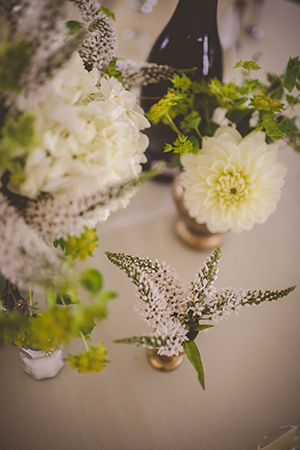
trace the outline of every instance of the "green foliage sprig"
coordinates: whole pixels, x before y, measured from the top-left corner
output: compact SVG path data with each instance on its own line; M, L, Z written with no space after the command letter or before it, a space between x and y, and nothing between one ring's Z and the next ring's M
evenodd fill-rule
M201 147L203 136L212 136L220 124L213 120L214 111L218 108L225 109L225 117L244 137L255 130L265 132L268 143L284 138L296 151L300 151L300 131L297 123L298 117L292 114L300 107L300 64L299 57L289 59L286 69L280 76L268 73L265 85L256 78L252 77L252 72L260 70L260 66L254 61L239 61L234 68L242 68L246 71L247 75L240 86L234 80L224 84L217 79L192 81L185 75L175 75L171 81L173 85L163 99L151 107L148 117L151 122L155 123L162 122L169 125L178 135L178 139L171 145L167 144L164 151L172 151L181 155L190 152L196 153ZM256 124L252 123L256 116Z

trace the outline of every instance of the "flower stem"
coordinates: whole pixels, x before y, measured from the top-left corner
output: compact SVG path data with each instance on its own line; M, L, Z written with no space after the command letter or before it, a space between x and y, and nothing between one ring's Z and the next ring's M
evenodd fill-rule
M169 122L171 127L173 130L174 131L180 136L182 135L182 134L174 122L171 118L167 112L165 115Z
M87 343L87 341L85 337L81 331L79 331L79 333L83 341L85 346L86 352L89 352L90 351L89 347Z

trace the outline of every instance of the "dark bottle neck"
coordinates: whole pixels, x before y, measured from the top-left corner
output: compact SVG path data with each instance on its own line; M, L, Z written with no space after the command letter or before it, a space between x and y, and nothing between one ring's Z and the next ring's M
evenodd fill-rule
M217 14L218 0L179 0L179 1L171 19L177 19L182 21L189 16L194 17L196 16L198 20L202 23L211 23L211 21L216 21Z

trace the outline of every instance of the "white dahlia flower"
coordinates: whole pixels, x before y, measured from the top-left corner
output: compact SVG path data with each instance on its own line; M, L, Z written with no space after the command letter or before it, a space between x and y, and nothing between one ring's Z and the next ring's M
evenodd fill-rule
M53 78L39 89L36 95L29 98L23 97L19 99L19 108L35 116L35 146L26 157L24 171L24 181L18 188L20 194L33 198L42 192L53 194L60 193L67 193L73 196L90 194L109 185L136 177L141 171L141 163L147 161L144 152L148 144L148 139L140 130L150 126L143 111L136 103L135 95L125 90L120 82L112 77L100 78L99 70L93 69L90 73L85 68L79 55L76 51L63 68L59 70Z
M213 137L203 137L203 147L197 155L187 154L181 157L184 170L180 177L184 192L184 199L188 206L190 215L195 218L198 223L205 223L210 232L226 232L231 230L237 233L252 229L255 223L264 223L275 210L280 197L286 171L285 166L277 161L277 145L266 145L264 132L256 132L243 138L238 131L231 127L219 127Z

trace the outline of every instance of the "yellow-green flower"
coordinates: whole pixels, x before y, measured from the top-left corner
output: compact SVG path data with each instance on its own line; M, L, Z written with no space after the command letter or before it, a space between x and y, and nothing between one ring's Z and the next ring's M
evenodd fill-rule
M68 361L68 366L73 369L75 369L80 373L84 373L99 372L103 370L108 362L105 358L107 352L102 342L97 346L90 346L88 351L84 353L80 353L76 355L70 355L64 360Z

